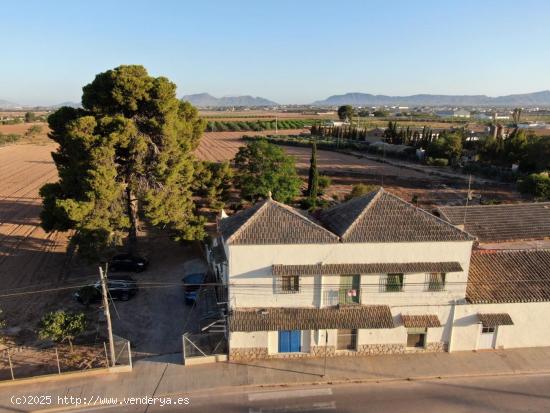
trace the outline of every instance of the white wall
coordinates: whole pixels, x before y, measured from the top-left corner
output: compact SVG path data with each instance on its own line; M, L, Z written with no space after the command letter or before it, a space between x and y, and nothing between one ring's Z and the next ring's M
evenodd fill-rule
M479 337L481 326L478 322L477 313L508 313L513 321L514 326L499 326L496 341L496 348L532 347L541 346L550 346L550 302L541 303L486 304L475 304L456 307L455 320L453 331L452 351L477 349L477 342Z
M457 282L447 292L422 292L425 274L405 274L405 291L397 293L379 293L378 288L379 275L364 275L362 280L363 284L373 284L366 287L362 304L447 303L451 300L464 298L472 243L471 241L461 242L381 243L357 243L289 245L229 245L226 250L229 261L229 291L231 307L265 307L269 306L290 307L317 307L321 305L323 293L320 288L321 276L301 276L302 291L297 294L274 294L274 278L272 274L272 265L277 264L293 265L300 264L304 265L350 263L394 263L417 262L459 262L464 271L457 273L448 273L447 278L448 282ZM324 276L322 281L325 285L339 283L338 278Z
M230 337L230 347L235 348L268 348L269 345L268 340L268 332L262 331L257 332L231 332Z

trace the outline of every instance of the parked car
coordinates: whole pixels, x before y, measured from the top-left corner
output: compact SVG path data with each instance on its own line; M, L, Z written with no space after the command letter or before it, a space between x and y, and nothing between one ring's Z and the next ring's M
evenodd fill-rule
M107 286L110 298L123 301L127 301L137 293L138 289L137 283L132 277L126 276L119 276L112 279L108 279ZM98 302L102 300L101 284L99 281L92 285L83 287L74 293L74 298L79 302L86 305L94 302Z
M147 267L149 263L146 258L130 254L118 254L113 257L109 262L109 269L112 271L129 271L140 272L144 271Z
M199 290L204 283L206 279L206 273L194 273L186 276L182 279L184 286L184 292L185 304L192 305L196 302Z

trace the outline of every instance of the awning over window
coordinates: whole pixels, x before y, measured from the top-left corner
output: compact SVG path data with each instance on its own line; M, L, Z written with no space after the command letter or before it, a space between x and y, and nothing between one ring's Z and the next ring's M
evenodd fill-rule
M394 328L393 318L389 307L385 305L351 305L323 308L271 308L267 307L263 309L257 308L244 308L232 311L229 317L229 323L230 331L250 332L259 331L302 330L335 329L369 329Z
M401 316L403 324L406 328L430 328L441 327L441 323L436 315L402 315Z
M514 325L513 321L508 313L478 313L478 318L484 327L494 327L504 325Z
M411 262L409 263L371 263L327 264L299 265L287 265L275 264L272 269L274 276L287 275L300 275L304 276L323 275L362 274L408 273L419 273L442 272L444 273L464 271L459 262Z

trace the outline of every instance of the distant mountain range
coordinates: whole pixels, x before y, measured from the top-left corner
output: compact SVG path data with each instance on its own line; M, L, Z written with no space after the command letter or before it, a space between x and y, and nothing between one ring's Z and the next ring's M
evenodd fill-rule
M8 110L19 109L33 109L37 108L52 109L56 109L65 106L73 107L74 108L79 108L83 106L78 102L68 101L53 105L23 105L5 100L0 99L0 109Z
M339 95L334 95L322 100L315 101L310 105L319 106L337 106L347 104L358 106L445 106L450 107L473 106L533 107L535 106L550 107L550 90L521 94L515 94L493 97L482 95L447 95L419 94L407 96L399 96L377 95L356 92ZM247 95L239 96L227 96L218 98L206 93L200 93L183 96L181 100L188 101L198 107L204 108L211 107L263 107L278 106L279 104L266 98ZM62 106L81 107L79 102L69 101L54 105L44 105L38 106L22 105L9 101L0 99L0 109L13 109L38 107L45 108L58 108Z
M19 105L16 103L5 100L0 99L0 109L15 109L21 107L21 105Z
M317 101L312 104L318 106L336 106L346 104L357 106L374 106L385 105L392 106L396 105L411 106L550 106L550 90L523 94L517 94L494 97L490 97L485 95L442 95L420 94L408 96L398 96L376 95L365 93L348 93L341 95L335 95L331 96L326 99Z
M247 95L241 96L229 96L217 98L207 93L200 93L198 94L184 95L181 100L188 101L195 106L200 107L231 107L235 106L254 107L277 106L277 103L261 97L255 97Z

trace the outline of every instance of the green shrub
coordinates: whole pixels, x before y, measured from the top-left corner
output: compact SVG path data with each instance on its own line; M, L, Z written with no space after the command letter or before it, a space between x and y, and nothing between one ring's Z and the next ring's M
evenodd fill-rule
M378 189L379 187L375 185L364 184L360 183L353 186L351 192L344 198L347 200L363 196L369 193Z
M522 179L518 180L518 188L520 192L532 195L537 199L546 200L550 199L550 177L548 172L543 172L536 174L531 174L526 177Z
M449 161L447 160L449 159L441 158L436 158L428 157L426 161L427 164L431 166L437 166L441 167L444 166L448 166Z
M74 339L85 331L86 326L86 322L84 313L69 313L62 310L48 313L42 318L39 333L39 337L42 339L49 339L58 342L68 341L72 352L73 347L72 343Z
M17 142L21 137L20 135L14 134L4 134L0 133L0 145Z

